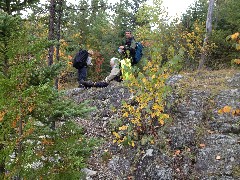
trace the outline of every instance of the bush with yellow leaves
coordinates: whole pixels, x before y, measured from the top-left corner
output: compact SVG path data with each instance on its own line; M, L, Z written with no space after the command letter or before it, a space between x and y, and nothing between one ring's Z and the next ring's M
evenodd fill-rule
M147 48L149 58L143 57L141 61L141 65L130 67L126 66L122 67L124 72L128 72L128 78L123 81L133 95L131 102L124 102L122 106L122 113L123 125L113 132L115 138L113 142L125 145L129 145L133 147L140 143L143 144L150 143L154 143L154 141L157 137L157 133L160 128L164 126L170 117L165 111L165 108L167 104L166 98L171 89L166 83L167 80L176 69L179 68L184 52L180 49L177 53L172 46L169 46L167 52L168 61L163 63L162 58L163 50L162 45L166 42L164 42L159 29L149 31L147 27L141 27L137 34L139 39L143 41L147 40L151 42Z
M226 40L229 41L233 42L233 47L237 48L235 49L239 51L240 49L240 33L238 32L235 33L226 37ZM240 67L240 60L239 58L237 59L233 59L231 62L234 67Z

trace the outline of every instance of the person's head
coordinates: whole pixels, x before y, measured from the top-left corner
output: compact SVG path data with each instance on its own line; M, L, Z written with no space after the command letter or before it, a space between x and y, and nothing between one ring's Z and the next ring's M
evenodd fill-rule
M110 65L112 68L116 65L117 65L119 60L117 60L119 59L114 57L110 59Z
M125 37L127 38L131 38L132 37L131 30L126 30L125 33Z
M88 49L88 53L90 57L93 55L93 50L90 49L89 51Z

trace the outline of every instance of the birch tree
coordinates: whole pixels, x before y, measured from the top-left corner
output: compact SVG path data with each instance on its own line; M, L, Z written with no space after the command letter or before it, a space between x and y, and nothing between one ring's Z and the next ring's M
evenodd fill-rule
M214 0L209 0L208 12L207 16L206 25L206 33L203 44L201 57L198 68L199 70L203 69L203 67L206 61L208 50L207 50L208 45L208 41L210 36L212 32L212 22L213 12L214 4Z

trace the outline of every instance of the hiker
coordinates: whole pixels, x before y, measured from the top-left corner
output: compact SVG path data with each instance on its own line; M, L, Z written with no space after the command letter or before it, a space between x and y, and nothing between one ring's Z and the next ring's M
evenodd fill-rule
M122 55L122 59L123 59L127 58L131 60L132 63L131 63L133 66L133 61L135 57L136 46L136 42L133 35L132 34L130 30L126 30L125 33L125 44L120 46L119 45L119 50L118 50L121 55Z
M80 49L78 53L76 55L74 59L73 66L73 67L77 68L78 72L78 78L79 86L77 86L81 88L85 86L82 83L87 80L87 70L88 66L92 66L93 65L91 61L92 59L93 51L91 50L87 50L89 51L81 49Z
M114 57L110 59L111 72L110 73L105 79L105 82L109 82L108 83L113 80L118 81L118 82L122 81L121 77L120 64L120 60L117 58Z
M105 79L106 80L98 82L86 81L82 82L82 85L87 88L94 87L105 87L109 85L110 81L116 80L114 81L121 82L122 80L120 66L120 60L117 58L114 57L110 59L111 72L110 73Z

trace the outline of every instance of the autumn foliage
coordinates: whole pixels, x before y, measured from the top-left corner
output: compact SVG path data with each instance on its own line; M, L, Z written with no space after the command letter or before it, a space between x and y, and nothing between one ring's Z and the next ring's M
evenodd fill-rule
M240 50L240 33L238 32L235 33L229 36L227 36L226 40L229 41L231 41L233 43L233 47L238 51ZM240 65L240 59L233 59L232 62L232 64L239 67Z

